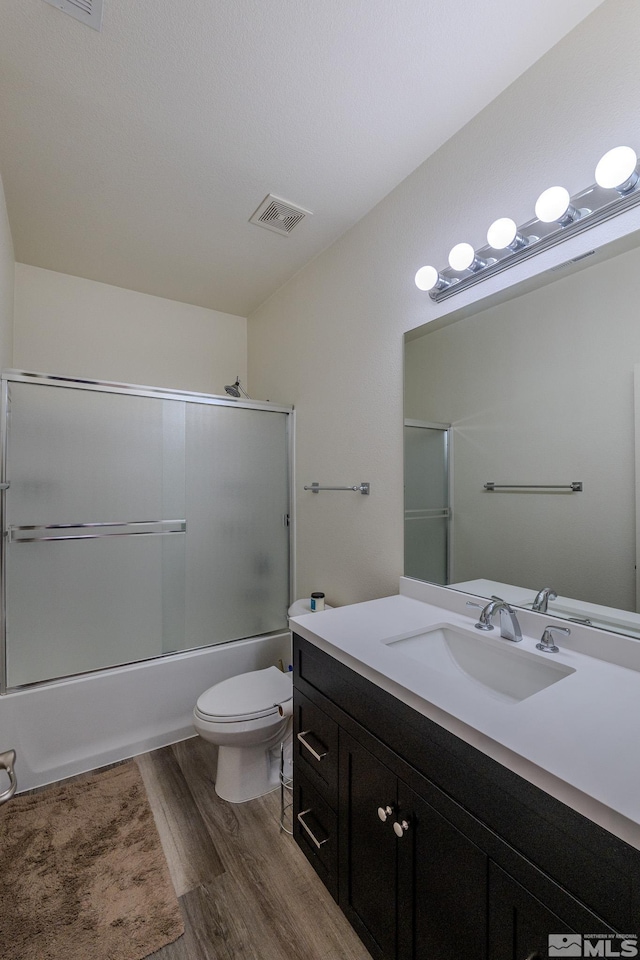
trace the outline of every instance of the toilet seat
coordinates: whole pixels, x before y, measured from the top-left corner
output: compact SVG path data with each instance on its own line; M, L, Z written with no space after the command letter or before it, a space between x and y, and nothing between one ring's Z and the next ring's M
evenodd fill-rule
M272 666L262 670L241 674L220 682L207 690L198 698L194 713L204 721L220 723L233 723L278 715L278 705L292 698L292 683L291 674L285 674L276 667Z

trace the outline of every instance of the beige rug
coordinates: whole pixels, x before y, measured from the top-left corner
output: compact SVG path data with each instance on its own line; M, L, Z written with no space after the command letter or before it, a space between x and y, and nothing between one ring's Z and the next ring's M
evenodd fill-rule
M16 797L0 809L0 954L3 960L139 960L178 938L184 931L181 915L142 780L134 762L127 763L38 793Z

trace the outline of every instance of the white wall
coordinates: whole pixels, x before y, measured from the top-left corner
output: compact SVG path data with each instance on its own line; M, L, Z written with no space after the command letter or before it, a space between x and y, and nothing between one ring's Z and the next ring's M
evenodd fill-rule
M0 178L0 369L12 365L13 339L14 281L14 252L7 212L2 182Z
M461 239L482 246L488 225L498 216L510 215L519 223L531 218L536 197L546 186L563 182L572 194L592 183L594 165L605 150L622 142L640 147L640 112L635 101L640 69L636 43L640 30L640 5L634 0L608 0L400 185L352 230L295 276L249 319L249 373L254 394L294 403L297 409L297 500L298 594L323 588L330 603L354 602L397 591L402 565L402 333L417 327L568 257L573 241L437 306L412 283L416 269L426 262L445 266L449 248ZM301 488L313 480L334 484L372 482L370 498L353 493L305 494ZM428 103L417 121L428 123Z
M246 322L244 318L132 291L23 264L17 263L15 267L15 320L13 366L20 369L81 378L100 379L217 394L224 393L224 385L234 381L237 375L246 384Z

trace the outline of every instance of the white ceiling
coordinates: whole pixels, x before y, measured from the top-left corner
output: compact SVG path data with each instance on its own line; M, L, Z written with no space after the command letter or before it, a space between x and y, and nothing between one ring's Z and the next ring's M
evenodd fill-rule
M246 317L301 267L353 225L424 160L598 5L599 0L335 0L105 0L102 33L87 27L42 0L0 0L0 161L17 261ZM314 212L286 238L248 223L250 215L269 192Z

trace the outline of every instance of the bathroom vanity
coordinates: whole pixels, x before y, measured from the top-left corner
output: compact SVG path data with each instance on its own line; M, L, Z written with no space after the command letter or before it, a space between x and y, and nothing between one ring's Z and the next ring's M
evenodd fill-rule
M548 934L640 934L640 803L636 752L625 754L625 742L635 743L640 699L640 672L579 652L589 646L589 633L577 629L558 655L535 652L535 642L549 617L519 611L525 636L519 645L500 638L497 627L488 641L473 630L476 616L450 593L447 609L404 595L294 619L294 837L374 957L386 960L461 960L531 960L548 957ZM524 685L501 680L503 650L508 674L531 673ZM636 727L616 734L616 724L636 718ZM611 728L593 736L608 713ZM613 940L604 956L622 955ZM472 657L475 644L490 666ZM602 703L592 700L597 686Z

